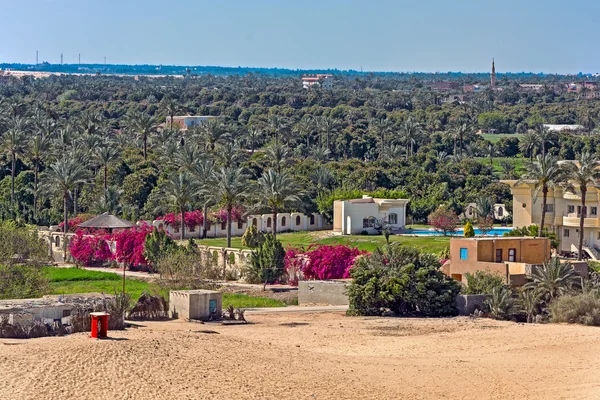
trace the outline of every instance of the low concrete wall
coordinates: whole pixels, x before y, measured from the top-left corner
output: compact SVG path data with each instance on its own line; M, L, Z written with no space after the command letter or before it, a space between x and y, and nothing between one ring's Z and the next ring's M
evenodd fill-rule
M309 304L347 305L349 304L348 296L346 293L346 289L349 282L341 281L300 281L298 287L298 305Z
M222 293L218 291L204 290L184 290L180 291L170 291L169 303L170 315L173 318L184 319L211 320L220 319L222 312ZM214 302L212 308L210 302Z
M457 295L455 302L456 306L459 315L470 315L477 309L481 310L485 299L488 295L482 294L484 295Z

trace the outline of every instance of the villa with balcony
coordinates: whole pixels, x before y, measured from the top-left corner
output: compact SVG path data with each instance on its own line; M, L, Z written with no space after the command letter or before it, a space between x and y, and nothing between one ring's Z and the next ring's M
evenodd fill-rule
M550 230L556 233L560 242L559 252L564 254L576 252L579 238L580 217L583 213L584 219L584 256L593 259L600 259L600 188L589 187L586 197L586 207L582 210L581 203L581 193L571 193L561 188L549 189L546 207L545 225ZM502 180L510 186L513 197L513 227L519 227L528 226L534 224L540 225L542 213L542 201L541 192L536 200L533 195L535 190L533 181L516 186L516 180Z

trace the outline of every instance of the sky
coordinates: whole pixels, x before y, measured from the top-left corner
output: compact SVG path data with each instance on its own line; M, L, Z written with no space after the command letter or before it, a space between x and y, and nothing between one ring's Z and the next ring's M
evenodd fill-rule
M600 1L590 0L411 0L211 0L0 0L0 62L34 63L37 49L40 62L59 63L62 52L66 63L76 63L79 52L83 63L103 63L106 56L108 64L141 64L273 67L297 69L338 68L371 71L488 72L495 57L497 72L600 73L600 53L595 46L600 30L596 17L600 11Z

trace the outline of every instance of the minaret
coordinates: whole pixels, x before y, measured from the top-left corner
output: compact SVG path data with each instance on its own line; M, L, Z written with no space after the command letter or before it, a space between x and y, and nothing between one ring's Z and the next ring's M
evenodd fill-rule
M494 58L492 64L491 81L490 88L493 89L495 89L496 85L496 76L495 67L495 63Z

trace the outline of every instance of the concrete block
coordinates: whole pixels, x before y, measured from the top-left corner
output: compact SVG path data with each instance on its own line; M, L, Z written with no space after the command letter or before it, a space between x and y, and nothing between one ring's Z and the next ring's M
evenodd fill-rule
M169 313L172 318L183 319L210 320L220 319L222 312L222 293L218 291L204 290L183 290L179 291L170 291L169 302Z
M346 290L348 282L342 281L299 281L298 292L298 305L309 304L345 305L349 305L349 299Z

